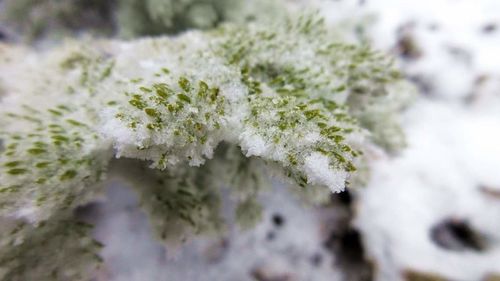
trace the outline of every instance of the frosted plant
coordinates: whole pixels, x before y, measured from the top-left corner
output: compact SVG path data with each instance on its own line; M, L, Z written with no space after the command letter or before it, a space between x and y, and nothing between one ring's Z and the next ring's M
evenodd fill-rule
M175 33L190 28L197 28L204 29L213 27L223 22L231 21L240 23L265 18L270 18L284 15L285 8L281 0L119 0L118 5L117 17L120 33L126 37L131 37L139 35L154 34Z
M77 34L83 31L100 35L111 35L115 29L122 37L131 38L142 35L155 35L168 33L173 34L191 28L205 29L214 27L223 22L231 22L240 23L264 19L272 19L285 16L286 8L282 0L118 0L114 1L86 0L5 0L0 6L0 22L22 34L26 39L59 38L72 33ZM112 21L116 17L116 24Z
M68 0L64 1L56 0L5 0L0 3L0 23L17 31L26 39L30 40L48 36L58 38L68 34L70 30L77 32L87 29L91 29L93 33L100 34L109 34L112 30L112 5L113 1L89 0Z
M338 42L316 16L303 16L272 25L225 25L208 32L193 31L174 38L145 39L130 42L112 41L74 42L41 54L15 47L3 46L0 53L0 81L4 93L0 105L0 138L2 142L0 165L0 215L4 220L0 242L0 275L6 280L85 279L99 263L98 252L100 245L88 236L88 225L77 223L72 214L75 208L91 200L102 191L101 184L108 173L120 175L133 184L158 238L164 241L179 241L201 232L218 232L224 227L219 212L222 188L227 187L237 202L236 217L244 226L249 226L259 218L258 192L265 184L264 170L286 179L307 191L326 190L338 192L343 190L358 166L363 166L362 152L374 142L390 149L397 149L402 143L396 120L399 107L404 103L407 91L389 59L366 46L348 45Z

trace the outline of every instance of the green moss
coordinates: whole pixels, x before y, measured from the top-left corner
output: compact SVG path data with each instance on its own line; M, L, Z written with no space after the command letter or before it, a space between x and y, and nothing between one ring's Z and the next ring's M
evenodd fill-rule
M129 101L129 103L133 106L141 110L142 110L147 106L146 103L139 98L135 98Z
M46 150L45 149L37 148L32 148L27 150L28 153L33 155L37 155L41 154L46 153Z
M210 100L213 102L215 102L217 99L219 95L220 90L218 89L220 88L214 87L216 88L211 88L210 91Z
M74 170L69 170L65 171L60 177L60 180L63 181L65 181L73 179L77 174L78 173Z
M189 80L187 78L183 77L182 77L180 78L179 79L178 83L180 87L180 88L184 90L185 92L189 92L191 90L191 86Z
M139 87L140 90L146 93L148 93L152 92L152 90L148 88L144 87Z
M146 114L152 117L158 117L159 115L159 114L157 110L153 108L147 108L143 110L147 113Z
M81 127L86 126L85 124L75 120L71 119L66 119L66 122L70 124L75 126L79 126Z
M398 127L394 120L397 106L389 105L389 87L394 81L390 63L382 56L368 48L333 42L321 21L314 17L300 17L283 24L226 25L207 33L193 33L175 38L156 38L126 43L129 48L115 48L125 43L109 43L109 47L81 49L82 58L68 56L63 68L56 71L40 70L34 81L46 83L35 92L46 91L49 98L39 105L28 98L22 100L28 105L1 110L9 122L17 122L0 130L5 149L1 156L0 177L2 184L0 200L0 215L9 215L26 206L34 206L40 227L34 233L44 229L58 239L65 228L60 228L59 221L72 214L73 209L99 192L99 182L104 178L110 158L117 155L137 160L113 160L113 165L124 165L123 169L112 167L137 184L138 194L158 237L165 239L181 238L196 233L223 229L218 206L221 196L221 186L231 187L238 201L236 218L245 225L251 225L259 219L261 210L257 200L266 163L278 168L299 186L306 187L312 184L328 186L331 182L308 182L309 171L304 166L310 157L320 154L328 158L328 169L353 173L356 169L355 164L363 169L363 141L352 142L369 134L384 142L394 135L386 129ZM67 271L58 271L61 261L26 263L26 256L20 260L30 268L23 271L54 269L60 274L67 272L95 272L64 267ZM33 249L47 256L47 249L59 248L60 242L40 234L40 240L53 246L39 245ZM91 239L73 238L60 257L65 261L66 252ZM152 60L154 65L168 64L172 69L139 67L146 60ZM255 139L266 143L266 152L250 150ZM16 244L1 242L10 248L0 253L0 260L4 260L3 252L11 254ZM37 240L27 234L14 238L31 243ZM84 233L86 228L73 224L65 220L64 223ZM71 72L71 77L79 75L83 84L63 76ZM115 119L103 120L111 111ZM132 72L143 77L127 77ZM34 278L15 278L11 280L30 280ZM172 20L171 16L155 20ZM78 121L64 117L77 116ZM254 155L248 158L240 151ZM46 229L43 223L54 225Z
M18 166L23 163L20 161L10 161L12 162L8 162L4 164L5 167L9 167L10 168Z
M113 70L115 63L113 60L112 62L108 64L108 65L103 71L101 75L100 80L103 80L109 77L111 74Z
M52 138L52 139L56 141L64 142L68 143L66 142L69 142L69 139L67 137L60 135L54 135L50 137Z
M209 88L207 84L205 83L207 82L201 81L199 83L199 87L198 96L204 98L202 97L206 97L208 93Z
M57 116L61 116L63 115L62 112L52 109L47 110L52 114Z
M47 179L45 178L38 178L35 182L38 184L42 184L46 183Z
M187 103L191 103L191 98L184 94L178 94L177 96L179 100L180 100Z
M156 91L156 94L162 98L166 100L167 99L172 95L173 91L164 83L160 83L158 84L154 84L153 87Z
M12 168L14 169L7 170L7 173L11 175L20 175L24 174L28 172L28 170L21 168Z
M0 187L0 193L14 193L18 191L21 187L20 185L10 185L12 186L4 187Z
M61 62L60 67L64 69L73 69L80 65L85 64L89 62L89 60L84 54L80 53L74 53Z
M50 164L50 162L39 162L35 164L36 169L37 168L41 168L40 169L48 167Z

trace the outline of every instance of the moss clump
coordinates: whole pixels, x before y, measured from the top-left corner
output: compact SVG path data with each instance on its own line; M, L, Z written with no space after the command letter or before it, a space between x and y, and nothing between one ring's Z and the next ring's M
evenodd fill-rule
M93 199L101 190L101 183L108 171L119 174L133 183L158 237L166 241L178 240L203 232L217 232L225 227L219 213L222 188L229 186L237 203L236 216L245 228L259 219L258 193L265 185L265 170L288 179L311 197L317 197L316 190L342 191L358 167L364 167L363 152L373 140L390 150L398 150L400 142L397 112L405 101L402 97L406 91L393 68L391 60L367 47L339 43L318 17L307 15L272 24L224 25L210 32L192 32L173 38L150 38L134 42L102 41L92 44L75 42L36 57L39 64L35 66L23 59L29 54L6 48L0 68L0 82L20 79L13 89L5 88L17 96L7 96L0 104L0 137L2 144L0 155L0 216L26 222L27 231L2 232L0 256L0 271L13 280L25 280L43 267L51 270L37 279L79 279L95 258L94 245L70 214L76 207ZM66 248L51 265L31 259L25 251L31 247L36 255L55 252L56 239L60 239ZM81 253L80 246L91 250L69 265L64 255ZM59 224L68 220L74 223L66 230ZM69 240L86 242L72 248ZM108 167L112 157L121 158ZM24 75L12 77L11 73ZM29 270L21 265L30 265Z

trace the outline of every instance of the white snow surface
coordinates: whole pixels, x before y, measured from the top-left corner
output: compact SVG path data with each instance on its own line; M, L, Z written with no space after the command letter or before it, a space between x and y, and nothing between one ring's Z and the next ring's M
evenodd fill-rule
M493 114L467 110L459 106L453 107L444 103L421 101L408 112L406 128L409 143L409 147L399 158L381 158L373 164L373 176L369 185L360 192L356 225L364 235L364 240L369 256L376 262L378 269L377 280L400 280L400 273L406 270L437 274L452 280L480 280L488 274L499 272L500 258L500 199L488 194L483 188L496 192L500 191L500 175L497 170L500 165L500 131L493 128L500 128L500 112ZM467 222L475 232L485 237L487 246L485 251L479 252L471 250L456 251L440 247L431 237L431 230L440 223L450 219Z
M418 1L386 0L346 0L340 1L314 0L309 2L323 14L329 23L356 26L365 22L364 29L374 46L389 51L394 51L398 40L398 33L407 33L413 38L416 46L423 55L417 60L413 62L402 60L397 61L409 76L422 77L432 88L432 93L443 98L453 99L467 97L479 77L491 77L495 79L500 79L498 62L500 41L500 3L496 0L422 0Z
M234 225L230 225L228 231L221 237L201 237L188 241L177 248L167 248L153 239L147 218L137 205L137 199L134 193L120 184L112 184L108 192L106 203L98 206L96 215L98 219L95 237L106 244L102 254L107 265L99 275L98 280L116 280L139 281L151 280L166 281L206 281L210 280L225 281L248 281L257 280L252 277L255 272L264 272L274 278L286 278L272 280L307 281L331 281L342 280L338 272L331 265L333 261L322 245L321 230L319 226L320 219L315 210L301 205L287 190L285 186L276 185L272 191L262 194L261 202L265 204L263 219L254 229L243 231ZM272 219L276 215L284 216L282 225L276 226ZM321 255L321 263L315 265L313 258Z
M317 184L328 183L325 185L329 186L332 192L339 192L343 191L345 187L345 183L347 179L348 173L344 171L335 170L329 167L329 159L325 156L320 153L313 153L305 159L304 169L308 176L308 184Z

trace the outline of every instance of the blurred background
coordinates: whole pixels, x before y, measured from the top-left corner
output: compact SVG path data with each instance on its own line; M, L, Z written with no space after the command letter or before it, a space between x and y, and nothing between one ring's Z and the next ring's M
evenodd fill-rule
M179 245L163 245L153 240L147 219L138 206L134 193L120 182L113 182L102 200L79 210L81 216L96 224L95 237L106 245L102 253L106 266L98 275L98 280L131 280L218 281L381 280L438 281L444 280L500 281L500 0L426 0L414 1L392 0L134 0L0 0L0 40L18 44L28 44L41 49L55 45L69 37L135 38L179 33L192 29L208 29L225 22L248 22L267 19L287 11L312 10L325 17L327 24L338 31L346 41L370 44L393 57L404 74L416 87L418 95L412 105L402 113L408 147L397 155L388 155L375 149L368 154L372 171L366 186L352 188L345 192L331 195L329 202L320 206L305 205L280 182L259 197L264 207L263 220L254 228L246 231L230 225L222 237L200 237Z

